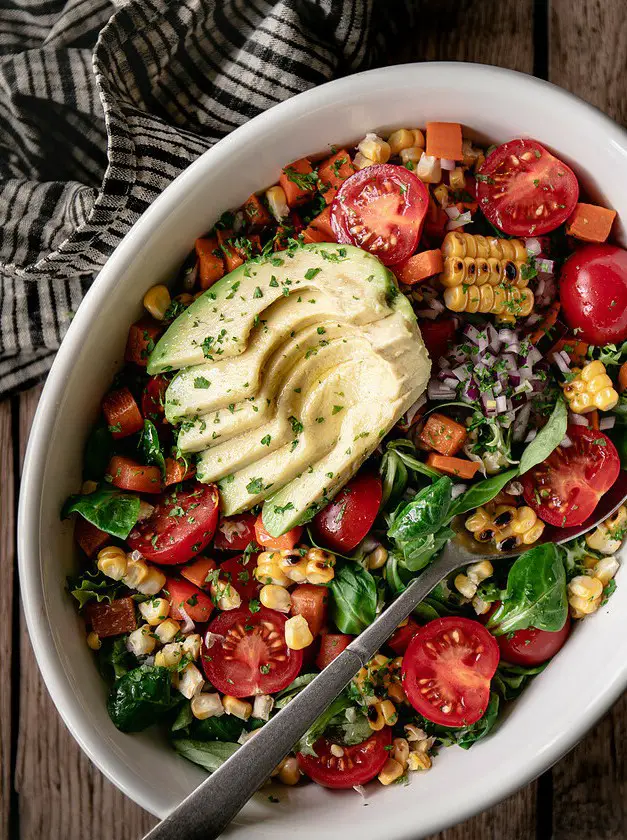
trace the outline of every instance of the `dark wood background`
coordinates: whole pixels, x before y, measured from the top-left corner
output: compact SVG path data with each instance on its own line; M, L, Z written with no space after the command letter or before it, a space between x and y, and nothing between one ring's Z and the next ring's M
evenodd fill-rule
M138 840L156 821L131 802L90 765L58 717L37 670L19 606L15 550L16 507L21 463L40 388L0 404L0 555L3 567L3 584L0 590L0 840ZM417 0L417 27L389 55L390 63L426 60L460 60L500 65L544 77L594 104L622 124L627 126L627 0ZM440 834L430 840L619 840L627 837L627 700L625 696L570 754L528 787L481 815ZM394 0L378 0L394 14Z

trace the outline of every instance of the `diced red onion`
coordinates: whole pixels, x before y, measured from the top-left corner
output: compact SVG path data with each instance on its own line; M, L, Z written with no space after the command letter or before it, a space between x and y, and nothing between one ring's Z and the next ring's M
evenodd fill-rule
M425 318L430 320L434 320L438 317L438 312L433 309L425 309L421 310L416 310L416 315L420 318Z
M507 398L503 395L499 395L496 399L496 407L497 413L501 414L507 411Z
M582 426L586 427L590 426L589 425L588 419L584 416L573 412L569 412L568 419L569 424Z
M441 301L436 298L430 301L430 308L434 310L439 313L441 313L445 310L445 306Z
M214 633L208 630L206 631L204 639L204 643L207 649L210 649L217 641L222 642L226 637L222 635Z
M505 428L509 428L514 421L515 417L513 411L508 411L500 416L500 424Z
M514 341L518 342L518 337L516 333L512 330L508 329L502 329L498 331L498 337L501 342L507 345Z
M524 440L525 443L531 442L536 436L537 434L537 430L533 429L531 429L527 434Z
M465 384L461 395L461 399L466 402L471 402L476 401L479 397L479 390L476 384L473 379L469 379Z
M452 370L452 374L460 381L466 381L470 376L470 372L467 365L461 365Z
M459 210L455 205L450 207L444 208L445 212L449 218L449 219L454 220L458 218L460 214Z
M181 629L182 633L188 634L192 633L195 629L195 624L187 613L184 609L182 605L178 605L178 610L183 619L183 623Z
M455 390L453 390L436 381L431 381L428 386L427 391L429 399L436 400L451 400L455 398L456 394Z
M440 369L449 369L451 368L451 364L449 360L448 359L444 357L440 357L438 361L438 365Z
M470 211L468 211L462 214L461 214L455 219L448 222L446 226L446 230L450 232L462 227L472 222L472 215Z
M496 395L500 395L503 391L504 386L503 386L501 382L496 382L493 386L493 393Z
M616 421L616 417L610 416L612 417L606 417L601 419L599 423L599 430L608 430L614 427Z
M539 272L550 274L554 273L554 261L542 258L536 260L536 266Z
M458 484L454 484L451 489L451 494L453 500L463 494L467 489L465 484L460 483Z
M527 356L527 363L533 365L540 361L542 359L542 355L540 351L534 346L529 349Z
M442 169L448 171L453 171L456 167L456 161L451 159L445 159L440 159L440 164Z
M426 402L426 398L423 393L410 407L405 414L407 425L411 425L414 418L416 414L419 410Z
M487 351L482 358L482 362L483 366L487 368L491 368L495 364L497 360L497 356L493 355L491 352Z
M525 245L527 252L531 256L537 256L541 253L542 247L540 242L537 238L533 237L525 239Z
M473 324L468 323L464 328L463 332L464 336L468 338L475 344L479 344L480 333Z
M531 411L531 403L527 403L517 412L512 431L513 440L520 443L523 439L529 422Z
M572 440L570 439L568 435L565 435L560 444L558 445L564 448L568 448L572 446L573 444Z
M535 312L528 316L525 323L529 326L532 326L536 324L541 320L542 316L538 313Z
M570 366L569 362L565 360L561 352L556 352L552 354L551 359L556 365L559 369L562 374L566 375L570 373Z

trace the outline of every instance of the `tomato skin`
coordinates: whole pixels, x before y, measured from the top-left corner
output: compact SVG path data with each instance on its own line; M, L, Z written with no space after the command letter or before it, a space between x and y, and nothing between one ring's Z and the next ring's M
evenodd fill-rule
M454 318L442 318L437 320L432 321L425 319L420 322L419 326L422 337L430 357L435 362L446 355L454 341L456 330L456 324Z
M153 494L162 493L162 481L161 472L158 467L142 465L129 458L117 455L112 457L107 468L107 472L111 477L111 483L120 489L138 493Z
M248 556L247 563L243 563L244 555L239 555L234 557L230 557L220 563L220 573L221 577L230 582L233 587L238 593L245 603L257 598L262 585L256 580L253 574L256 564L256 555L253 554Z
M144 390L142 397L142 412L144 417L157 425L168 423L165 419L165 393L169 384L169 380L164 375L157 375L150 378Z
M322 670L328 665L352 642L355 637L347 634L325 634L320 635L320 647L317 655L315 661L317 667Z
M351 244L368 251L376 256L386 265L392 265L406 260L414 253L420 237L429 202L429 191L416 175L403 167L386 164L375 164L355 173L344 181L331 205L331 225L338 243ZM389 221L392 214L397 219L396 223ZM391 236L397 237L393 245Z
M302 535L303 529L300 525L278 537L273 537L267 532L263 524L262 515L260 512L255 522L255 536L257 543L265 548L276 550L290 550L294 548Z
M220 613L209 625L208 632L215 634L211 648L203 643L201 655L202 664L208 680L218 691L237 697L245 697L276 692L290 684L302 669L303 652L288 649L284 641L285 616L276 611L262 607L253 614L247 607ZM275 644L279 640L283 642L270 650L270 643ZM272 632L277 632L278 637L268 638ZM268 673L261 672L261 668L269 667Z
M302 615L306 620L313 637L318 636L326 622L328 610L328 587L312 584L300 584L291 591L291 615Z
M410 617L406 624L395 631L389 639L387 643L390 648L398 655L403 655L412 639L420 630L420 626Z
M416 711L434 723L450 727L461 727L473 724L482 717L488 705L490 692L490 682L498 666L500 653L496 640L479 621L453 616L433 620L424 625L411 641L403 658L402 673L403 687L410 702ZM425 693L423 679L429 680Z
M204 557L197 557L194 561L187 565L181 567L179 571L182 577L201 589L209 591L211 582L207 580L209 573L217 568L216 562L210 558Z
M594 345L603 345L607 343L620 343L627 339L627 251L613 244L588 245L578 249L567 259L562 268L560 278L560 296L564 317L570 328L576 331L577 338Z
M203 623L208 621L213 610L213 603L210 597L197 586L187 580L170 577L166 579L165 589L169 592L170 610L170 616L177 620L183 620L184 616L178 607L182 607L191 620L198 623Z
M214 539L214 549L224 551L241 551L245 550L251 541L255 540L255 526L256 518L253 514L247 513L221 518L216 531Z
M579 189L577 178L570 168L537 142L530 139L515 139L499 146L488 157L478 172L476 194L480 209L491 223L506 233L518 236L537 236L555 230L571 215L578 201Z
M217 523L219 494L216 485L204 485L192 482L181 489L165 493L155 501L155 509L149 518L137 524L126 539L132 550L137 550L148 559L162 565L184 564L205 548L211 540ZM183 516L178 513L179 509L183 509ZM194 519L193 523L188 522L190 518ZM169 515L176 510L177 514Z
M382 496L382 487L380 477L365 471L352 478L330 503L318 513L312 521L313 530L320 542L332 551L343 553L356 547L371 529L379 510Z
M344 747L344 761L350 760L351 765L350 769L340 769L336 758L330 752L331 742L323 736L313 745L316 756L297 754L299 765L302 771L314 781L322 786L335 789L345 789L371 781L381 770L389 755L386 749L391 743L392 733L390 727L385 727L360 744Z
M571 621L568 617L561 631L549 632L532 627L509 634L499 636L497 640L501 653L502 659L510 663L525 666L534 666L542 664L552 658L564 645L570 633L571 627Z
M618 453L612 441L602 432L582 426L569 426L566 433L573 445L565 449L559 445L545 461L530 470L521 477L525 501L545 523L558 527L570 527L582 524L594 511L600 498L616 482L620 469L620 461ZM602 445L595 441L603 441Z

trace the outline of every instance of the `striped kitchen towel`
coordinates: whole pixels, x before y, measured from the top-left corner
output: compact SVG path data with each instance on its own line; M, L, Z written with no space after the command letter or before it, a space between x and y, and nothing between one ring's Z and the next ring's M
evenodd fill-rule
M74 313L94 277L131 225L174 177L219 139L258 113L291 96L335 77L369 67L385 55L385 40L393 35L392 25L408 26L413 0L101 0L3 0L0 9L0 397L39 381L46 373Z

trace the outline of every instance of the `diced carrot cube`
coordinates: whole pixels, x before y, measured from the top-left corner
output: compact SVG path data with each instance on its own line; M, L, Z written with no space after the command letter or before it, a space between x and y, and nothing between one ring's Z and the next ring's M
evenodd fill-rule
M427 459L427 465L441 472L460 479L469 480L473 478L479 468L479 463L468 460L443 455L432 452Z
M319 187L320 191L324 196L326 203L330 204L342 183L356 171L351 161L350 155L346 150L342 149L321 163L318 170Z
M558 352L565 351L568 355L572 364L579 366L585 365L586 356L589 345L585 342L579 340L575 338L563 338L558 341L550 350L547 356L550 359L553 354Z
M305 243L312 242L335 242L336 238L331 227L330 214L330 207L326 207L321 213L312 220L307 228L303 232L303 239Z
M246 256L230 241L234 233L230 230L217 230L217 237L218 243L224 255L224 260L226 268L226 272L229 273L233 271L244 263Z
M93 631L101 638L118 635L136 630L135 603L131 596L114 600L110 603L89 603L85 610L87 619L91 624Z
M301 204L313 198L317 187L317 178L313 173L313 169L309 160L305 158L293 162L284 168L278 182L285 192L288 207L292 207Z
M310 226L309 226L302 231L303 243L307 244L321 242L327 242L331 241L327 235L316 229Z
M211 577L208 579L209 574L217 568L216 562L212 559L200 556L187 565L180 567L180 572L183 577L201 589L210 590Z
M143 367L147 366L149 356L154 348L157 339L161 332L161 326L150 318L146 317L141 319L130 327L125 352L125 361L133 363Z
M426 125L426 155L442 159L459 160L463 160L462 141L462 129L459 123L431 122Z
M216 237L196 239L195 248L199 263L199 279L200 287L203 291L209 288L223 276L225 272L224 260Z
M544 336L549 334L549 332L556 322L560 311L561 305L559 300L555 300L550 306L543 315L543 317L537 329L530 334L529 341L534 344L537 344Z
M144 421L136 401L127 386L117 390L111 391L102 399L102 410L110 432L115 439L124 438L143 429Z
M168 457L165 460L165 476L164 485L167 486L181 482L190 478L195 474L195 467L190 464L185 464L183 461Z
M413 285L429 278L443 271L443 261L441 249L433 249L416 254L411 257L402 263L394 267L394 272L400 282L406 285Z
M578 203L566 224L566 232L570 235L586 242L601 243L606 241L610 233L617 211L590 204Z
M619 390L622 394L627 388L627 362L624 362L621 366L619 372L618 378Z
M261 228L274 223L274 221L269 212L257 195L252 194L243 205L243 211L246 218L250 225L255 229Z
M427 449L434 450L442 455L449 456L455 455L463 446L467 437L466 427L442 414L434 413L429 416L420 434L419 439Z

